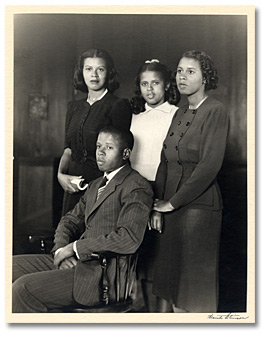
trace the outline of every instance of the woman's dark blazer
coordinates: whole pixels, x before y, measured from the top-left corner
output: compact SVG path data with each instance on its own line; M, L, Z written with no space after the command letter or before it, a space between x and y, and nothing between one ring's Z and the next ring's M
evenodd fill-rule
M197 209L200 208L214 210L218 210L222 209L222 200L216 177L222 165L225 152L229 123L228 116L223 105L218 101L212 98L208 97L196 111L187 110L188 106L184 106L179 108L174 117L163 146L161 161L156 178L156 189L157 197L161 199L169 200L173 207L176 209L186 206Z

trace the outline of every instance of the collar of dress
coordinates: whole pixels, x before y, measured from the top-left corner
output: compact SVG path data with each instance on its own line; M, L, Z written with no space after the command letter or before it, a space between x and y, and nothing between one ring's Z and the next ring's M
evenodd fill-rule
M189 106L189 109L196 110L200 107L203 102L209 97L207 96L205 96L198 104L195 108L191 108L191 106Z
M167 101L163 103L157 107L150 107L146 102L145 105L145 111L141 113L146 113L152 110L158 110L165 113L170 113L172 108L172 107L171 103L170 105Z
M87 102L91 105L96 102L100 100L108 93L108 90L107 87L100 97L96 99L92 102L90 102L90 101L87 97Z

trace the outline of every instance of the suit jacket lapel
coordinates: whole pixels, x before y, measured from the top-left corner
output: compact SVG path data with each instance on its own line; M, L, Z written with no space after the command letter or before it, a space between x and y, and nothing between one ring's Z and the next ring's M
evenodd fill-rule
M132 170L129 164L126 164L125 167L120 170L107 185L105 189L103 191L98 200L96 200L97 193L98 187L102 179L103 178L101 178L95 182L95 185L90 186L89 194L91 194L91 196L87 202L86 213L87 213L86 217L86 221L87 221L93 212L107 199L109 195L115 191L117 185L121 184L125 178L131 171Z

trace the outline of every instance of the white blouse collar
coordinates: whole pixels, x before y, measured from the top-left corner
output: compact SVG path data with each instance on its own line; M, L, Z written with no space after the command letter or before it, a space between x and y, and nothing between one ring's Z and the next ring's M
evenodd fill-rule
M150 107L146 102L145 105L145 111L142 113L148 112L152 110L157 110L161 111L165 113L170 113L172 108L172 107L171 103L170 105L167 101L163 103L157 107Z

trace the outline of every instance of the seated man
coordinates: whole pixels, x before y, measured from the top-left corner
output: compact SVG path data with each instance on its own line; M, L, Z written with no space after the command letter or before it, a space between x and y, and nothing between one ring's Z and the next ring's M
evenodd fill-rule
M100 188L100 184L104 177L99 178L89 183L87 190L73 210L62 217L57 227L54 240L53 255L23 255L13 256L13 271L12 304L14 313L47 312L52 309L81 304L89 306L97 304L99 300L98 286L101 274L101 268L97 261L91 258L92 253L104 251L110 251L122 254L128 254L136 252L143 239L153 201L153 194L150 184L137 172L130 167L129 158L133 145L133 136L130 131L108 126L100 131L97 141L96 154L97 165L107 179L106 185ZM109 266L108 271L109 279L113 279L114 269Z

